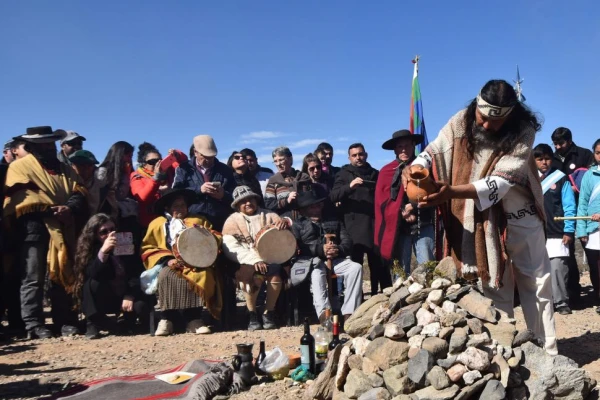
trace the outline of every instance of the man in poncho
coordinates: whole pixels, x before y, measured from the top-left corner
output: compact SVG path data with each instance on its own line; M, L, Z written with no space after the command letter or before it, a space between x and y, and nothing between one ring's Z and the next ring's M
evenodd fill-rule
M537 118L527 107L518 101L515 91L505 80L492 80L485 84L476 98L471 101L467 108L454 115L436 138L417 158L411 168L431 168L434 177L441 185L439 192L423 198L419 207L441 205L446 233L446 253L453 257L462 275L467 278L477 276L482 280L485 294L494 301L495 306L512 318L514 314L513 307L514 282L517 284L527 326L543 341L548 354L557 354L552 295L551 268L545 247L543 195L532 152L535 135L542 127ZM409 168L403 172L403 182L407 182Z
M21 270L21 314L30 338L49 338L53 334L44 326L43 305L44 283L47 269L51 284L48 293L52 306L52 315L55 326L60 327L62 336L77 334L77 314L72 308L72 300L68 294L72 293L75 280L73 269L73 260L76 245L75 216L86 217L87 211L85 195L86 191L74 170L57 159L55 141L62 139L62 134L53 132L50 126L29 128L19 139L26 141L30 148L30 154L11 163L6 176L3 221L5 232L11 232L20 247L19 254L7 252L6 257L16 257ZM13 244L9 248L16 248Z

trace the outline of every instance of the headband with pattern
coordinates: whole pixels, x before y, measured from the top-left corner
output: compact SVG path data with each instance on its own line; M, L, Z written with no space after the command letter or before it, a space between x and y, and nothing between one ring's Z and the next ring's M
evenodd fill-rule
M477 103L477 107L480 112L485 116L489 118L503 118L510 114L514 107L515 106L510 106L502 107L493 105L485 101L481 96L481 94L479 94L476 99Z

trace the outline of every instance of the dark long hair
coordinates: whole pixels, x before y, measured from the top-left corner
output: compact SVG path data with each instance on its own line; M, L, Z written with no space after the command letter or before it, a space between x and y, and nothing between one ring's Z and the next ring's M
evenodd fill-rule
M111 146L104 160L100 166L106 168L106 182L110 190L114 190L116 191L123 176L125 166L122 160L124 155L129 154L133 154L134 149L132 145L124 141L118 141Z
M80 307L83 284L85 279L85 270L93 257L97 256L98 250L102 244L97 242L97 230L104 224L111 221L116 224L116 223L108 214L98 213L90 218L82 230L77 242L77 250L75 256L74 272L75 278L75 283L73 295L77 307Z
M597 139L594 143L592 147L592 153L594 154L597 146L600 145L600 139ZM598 162L596 160L595 155L594 158L593 165L598 165Z
M304 172L308 174L308 164L312 162L314 162L318 163L319 168L322 168L322 163L320 159L313 153L309 153L303 158L302 172Z
M138 146L137 161L139 165L145 165L146 161L146 156L151 153L157 153L159 156L159 158L163 158L161 154L156 147L152 144L147 142L144 142Z
M516 93L514 89L509 83L504 80L490 80L485 84L481 90L481 97L488 103L501 107L508 107L513 106L514 108L503 125L499 133L504 136L498 143L498 150L504 153L510 152L516 140L524 128L531 127L537 132L541 130L542 124L541 117L538 116L522 103L518 101ZM473 130L476 119L476 113L477 101L475 97L469 104L465 116L465 124L467 143L467 151L471 159L474 155L475 141Z

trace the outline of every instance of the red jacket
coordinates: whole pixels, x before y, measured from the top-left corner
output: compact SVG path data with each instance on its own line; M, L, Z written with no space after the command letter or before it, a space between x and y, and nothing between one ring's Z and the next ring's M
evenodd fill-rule
M160 197L159 188L160 182L153 179L149 173L141 168L139 168L130 174L130 184L131 192L138 203L140 224L143 228L147 228L152 220L159 216L153 213L154 204Z

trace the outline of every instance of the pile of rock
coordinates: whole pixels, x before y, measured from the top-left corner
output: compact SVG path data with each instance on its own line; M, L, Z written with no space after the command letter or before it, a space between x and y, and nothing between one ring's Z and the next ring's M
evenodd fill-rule
M585 399L597 383L572 360L561 355L552 357L546 353L531 331L516 332L515 322L495 309L491 301L483 296L475 286L456 283L456 269L451 258L446 258L438 265L432 276L425 267L418 267L408 279L398 278L393 287L363 303L345 324L345 331L354 338L330 353L326 368L306 392L306 399L357 399L361 400L442 399Z

